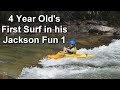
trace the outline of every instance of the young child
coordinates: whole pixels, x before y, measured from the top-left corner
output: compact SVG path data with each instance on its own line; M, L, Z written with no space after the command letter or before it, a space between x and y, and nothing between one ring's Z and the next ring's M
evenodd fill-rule
M56 55L48 55L49 58L60 59L58 58L63 58L66 53L72 54L76 54L77 49L76 46L76 42L74 40L70 40L69 43L69 47L66 48L65 46L63 49L63 51L59 51Z
M67 53L74 54L76 54L77 49L76 46L76 41L72 40L70 40L69 43L69 47L66 48L65 46L63 49L63 51Z

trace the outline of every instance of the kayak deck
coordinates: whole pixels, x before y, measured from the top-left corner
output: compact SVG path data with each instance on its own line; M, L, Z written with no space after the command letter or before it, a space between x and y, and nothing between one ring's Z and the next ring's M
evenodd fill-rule
M93 57L95 55L91 54L70 54L72 55L68 54L65 54L65 57L73 57L80 58Z
M93 57L95 55L91 54L78 54L80 53L76 54L67 54L62 51L58 52L57 54L53 55L48 55L47 57L51 59L57 59L64 58L65 56L65 58L69 57L78 58L84 58Z

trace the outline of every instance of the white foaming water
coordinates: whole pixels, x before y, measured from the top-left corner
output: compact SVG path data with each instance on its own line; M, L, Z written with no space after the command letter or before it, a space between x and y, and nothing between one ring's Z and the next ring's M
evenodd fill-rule
M40 60L39 64L42 65L42 68L38 67L24 68L23 69L20 76L19 75L18 79L62 79L66 78L79 79L104 79L109 78L107 79L116 78L120 78L120 40L113 40L113 42L107 46L103 45L103 46L92 48L94 49L83 49L83 48L78 50L77 52L80 53L95 54L95 57L89 58L78 58L80 59L74 58L63 58L59 60L54 60L45 58L42 60Z

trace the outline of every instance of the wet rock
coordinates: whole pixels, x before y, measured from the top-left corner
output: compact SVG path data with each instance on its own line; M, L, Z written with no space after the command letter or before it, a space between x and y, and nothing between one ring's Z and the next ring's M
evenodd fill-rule
M93 20L87 20L85 21L86 25L88 24L97 25L99 23L97 21Z
M72 22L72 20L70 23L70 21L66 23L66 24L68 28L69 32L77 33L81 32L79 33L83 32L91 34L104 35L112 35L110 36L115 35L120 35L120 30L113 27L107 26L108 22L106 21L99 21L91 20L87 20L85 21L76 21Z
M92 36L78 38L77 41L77 47L78 49L83 48L87 48L88 49L101 46L102 45L109 45L109 42L110 44L113 38L112 36L108 36L98 35L100 36L96 35L97 36L90 35Z
M117 28L116 31L113 32L113 35L116 36L120 36L120 28Z
M105 26L95 25L90 25L88 31L88 33L93 34L97 33L95 34L100 35L106 34L107 36L107 34L112 35L114 34L112 33L116 30L112 27Z
M106 21L101 21L91 20L87 20L83 22L87 23L86 24L99 25L107 25L109 23Z
M92 29L96 29L100 31L106 32L107 31L113 31L114 29L115 28L106 26L98 25L92 25L88 28Z

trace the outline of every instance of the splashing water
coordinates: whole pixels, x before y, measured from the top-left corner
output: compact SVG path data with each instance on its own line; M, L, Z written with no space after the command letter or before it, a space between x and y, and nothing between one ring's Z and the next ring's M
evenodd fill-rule
M54 60L45 58L42 60L40 60L39 64L42 65L42 68L38 67L24 68L23 69L20 76L19 75L18 79L116 79L120 78L120 40L113 40L113 42L107 46L104 45L99 47L96 47L92 49L88 49L88 50L83 48L77 51L79 53L95 54L95 57L89 58L63 58L59 60Z

